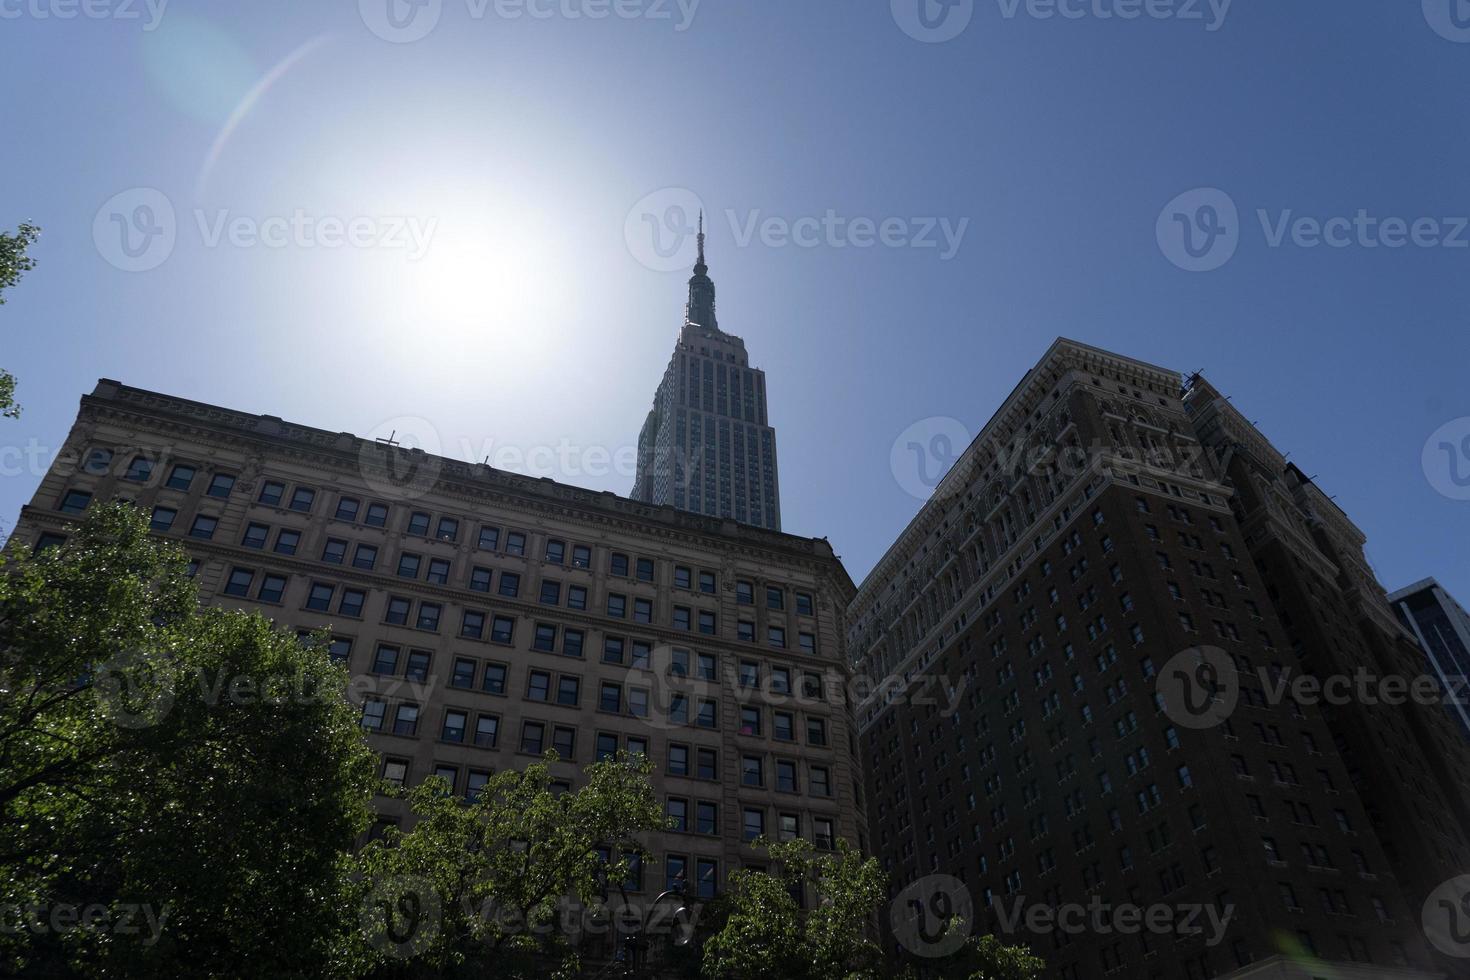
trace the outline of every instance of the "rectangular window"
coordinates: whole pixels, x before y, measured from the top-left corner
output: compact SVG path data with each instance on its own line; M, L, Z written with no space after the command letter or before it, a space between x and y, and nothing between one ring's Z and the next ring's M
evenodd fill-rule
M366 594L360 590L344 589L338 605L338 614L353 617L361 617Z
M440 604L436 603L421 602L416 625L419 630L438 631L442 608Z
M564 563L565 559L565 543L561 541L552 539L547 539L545 547L545 561L553 564L560 565Z
M191 537L207 540L212 538L218 525L217 517L201 514L196 516L189 532Z
M400 577L414 579L418 578L422 560L420 555L405 552L400 555L396 573Z
M405 679L422 682L428 680L432 656L431 652L422 650L410 650L407 659L404 673Z
M377 546L366 544L358 544L354 551L353 566L360 569L372 570L376 562L378 551Z
M717 631L716 626L716 614L711 611L702 610L698 612L698 630L700 634L707 635L715 635Z
M572 561L573 567L585 569L590 568L591 551L587 546L579 545L573 546L573 556Z
M286 489L284 484L273 481L265 481L262 485L258 499L259 503L270 506L279 506L283 498Z
M277 533L275 552L284 555L295 555L300 542L301 536L299 531L283 529Z
M161 506L157 506L153 509L150 521L150 529L157 531L166 531L170 529L177 515L176 509Z
M778 648L785 648L786 644L786 637L784 628L777 626L770 626L768 629L768 643L771 647Z
M587 588L580 586L570 586L568 589L568 608L575 610L585 610L587 607Z
M716 594L717 590L716 575L712 572L702 570L699 574L699 591L708 594Z
M751 842L764 835L765 830L764 821L764 810L748 807L743 809L743 826L742 839L747 842Z
M287 583L285 578L280 575L264 575L257 597L259 601L269 603L280 603Z
M499 643L508 644L512 642L513 637L514 621L509 617L498 615L492 619L491 641Z
M669 749L667 769L670 775L685 776L689 775L689 746L678 744L670 744Z
M688 590L691 586L691 571L688 567L682 566L676 566L674 570L674 587Z
M564 706L577 706L580 698L580 679L571 675L562 675L558 678L557 697L557 703Z
M653 582L655 578L655 564L652 559L639 557L636 564L637 580L647 582Z
M464 658L455 658L451 679L451 686L458 688L473 688L476 671L476 661Z
M490 569L482 567L476 567L472 569L468 587L472 590L487 593L491 590L492 573Z
M824 797L832 796L829 771L826 767L812 766L810 770L810 791L812 795Z
M715 780L719 778L718 765L718 754L716 749L700 748L696 750L696 777L705 780Z
M223 592L227 595L242 597L248 596L254 574L251 570L240 568L233 568Z
M435 534L436 539L447 542L453 542L457 540L459 525L458 519L450 517L440 517Z
M380 645L376 650L372 671L377 674L391 676L396 674L401 653L399 647Z
M474 744L479 747L493 748L497 746L499 720L496 716L481 714L477 718Z
M784 610L784 593L778 586L768 586L766 591L767 593L767 604L769 610Z
M543 580L541 584L539 601L542 604L555 606L560 604L561 583L549 580Z
M347 542L341 539L327 539L324 545L321 560L324 562L341 565L345 562Z
M441 739L446 742L457 743L464 743L467 720L467 712L456 710L450 710L445 712L443 726L441 732Z
M505 552L510 555L521 556L525 555L525 535L520 532L516 532L512 531L507 534L507 538Z
M518 573L503 571L500 576L499 594L503 596L514 598L518 596L520 577Z
M183 491L188 491L197 472L196 467L185 464L176 464L172 469L165 484L166 488Z
M568 628L563 631L563 655L570 657L582 657L584 648L584 631Z
M542 652L554 652L556 647L556 640L557 630L554 625L539 623L535 625L532 648Z
M416 734L419 715L419 707L413 704L403 703L398 706L393 727L393 734L403 736L411 736Z
M72 490L65 493L59 506L61 512L71 514L79 514L86 510L93 496L87 492L76 490Z
M267 542L270 528L266 525L257 523L248 523L241 539L241 546L259 549L263 549Z
M622 690L619 684L608 682L603 682L600 689L599 704L599 710L616 713L621 713L622 707Z
M334 515L335 519L347 522L356 522L361 506L359 499L343 496L338 499L337 507Z
M293 493L289 505L291 510L305 513L311 511L315 496L315 490L304 487L297 487Z
M626 618L626 596L615 594L609 594L607 601L607 616L615 618Z
M813 597L809 594L797 592L796 595L796 610L799 615L806 616L810 616L814 615Z
M697 801L696 806L695 831L700 834L715 835L719 833L718 818L718 803L706 801Z
M478 543L478 548L482 550L493 551L498 550L500 532L499 528L482 525L479 532Z
M544 752L544 743L545 725L539 722L528 721L523 723L520 751L526 753L539 756Z
M385 527L388 519L388 506L380 503L370 503L363 521L364 525L375 527Z
M553 748L562 760L573 760L575 756L575 729L567 726L556 726L553 730Z
M776 787L777 791L794 793L799 791L797 779L797 768L796 763L786 760L778 760L776 764Z
M450 571L450 562L445 559L431 559L428 565L428 570L426 576L426 581L435 584L447 584Z
M229 498L237 478L233 475L226 473L214 473L206 490L206 495L217 498Z
M483 637L485 622L485 613L477 610L465 610L462 616L462 622L460 636L471 639L479 639Z
M551 677L549 672L534 670L528 673L527 691L526 696L529 700L545 702L549 700L550 694Z
M326 612L330 611L331 603L335 590L334 586L324 583L312 583L306 605L307 609Z
M623 577L627 577L629 573L629 560L627 555L618 553L611 553L609 563L609 570L611 575Z
M386 623L393 625L407 625L411 604L407 598L399 597L389 597L384 619Z
M504 695L507 675L507 668L504 664L488 663L485 668L482 689L488 693L500 695Z
M743 605L750 605L754 603L753 594L753 584L748 581L737 581L736 586L736 595L737 603Z
M428 536L432 516L424 512L412 512L407 526L406 533L417 536Z

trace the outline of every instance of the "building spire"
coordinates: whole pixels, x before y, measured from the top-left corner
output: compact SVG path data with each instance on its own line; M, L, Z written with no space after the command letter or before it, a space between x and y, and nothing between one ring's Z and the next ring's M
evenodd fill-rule
M706 236L704 229L703 210L699 213L697 241L698 245L697 260L693 270L694 274L689 281L689 298L685 314L686 322L696 324L706 329L718 331L715 310L715 287L708 275L705 253Z

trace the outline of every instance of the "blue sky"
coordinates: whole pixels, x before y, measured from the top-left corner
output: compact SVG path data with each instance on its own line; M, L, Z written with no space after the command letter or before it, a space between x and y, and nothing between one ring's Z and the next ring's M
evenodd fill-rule
M41 224L38 264L0 307L0 364L19 376L24 418L0 424L0 519L9 524L40 480L34 458L56 448L98 376L360 435L411 429L452 456L506 461L590 487L627 492L626 461L679 327L691 243L668 234L701 202L709 211L709 259L724 329L742 336L768 379L787 531L829 538L860 579L920 505L890 465L890 447L912 425L976 431L1058 334L1186 371L1200 368L1365 529L1378 574L1392 588L1432 573L1470 601L1470 502L1453 478L1470 469L1470 358L1464 94L1470 70L1470 5L1259 0L976 0L849 3L777 0L430 0L422 7L388 1L277 2L1 0L0 225ZM666 262L641 218L665 221ZM1329 223L1336 245L1319 244L1304 218Z

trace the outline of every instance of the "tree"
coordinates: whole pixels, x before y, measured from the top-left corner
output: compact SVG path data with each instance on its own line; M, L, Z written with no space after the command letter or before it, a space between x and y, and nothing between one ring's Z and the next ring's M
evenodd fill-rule
M22 273L34 268L34 259L27 254L27 248L37 240L40 230L37 226L22 222L14 236L0 231L0 306L4 303L4 290L14 285ZM15 378L7 372L0 370L0 417L18 417L20 409L14 402Z
M1046 966L1045 961L1031 954L1028 947L1006 945L992 934L969 940L943 972L944 976L962 977L966 980L1040 980Z
M98 504L64 545L27 557L13 556L0 584L0 913L17 917L0 930L0 971L25 975L153 976L328 975L342 972L343 939L357 926L350 848L370 822L375 763L345 697L347 678L318 641L306 643L257 615L200 607L183 552L150 536L146 517L126 504Z
M668 822L648 781L652 764L643 756L607 759L586 768L587 784L573 792L557 792L547 763L557 760L555 752L522 770L493 774L472 802L452 795L446 782L433 777L407 793L407 801L416 821L406 834L392 828L362 851L365 964L377 976L471 976L524 977L574 974L579 964L574 936L562 911L603 905L610 882L625 881L633 861L647 857L636 836L668 827Z
M710 980L858 980L879 976L882 951L869 935L869 926L884 895L885 877L875 858L864 858L842 841L835 853L817 853L805 839L775 843L760 838L755 845L767 849L775 867L772 872L744 869L731 873L723 926L704 944L702 974ZM803 911L796 898L809 888L816 894L816 906Z

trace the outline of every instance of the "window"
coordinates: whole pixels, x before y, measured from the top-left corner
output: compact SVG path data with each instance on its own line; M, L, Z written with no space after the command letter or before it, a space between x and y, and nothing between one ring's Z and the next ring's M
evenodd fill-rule
M185 464L176 464L172 469L168 478L165 483L166 487L175 490L188 491L197 472L196 467Z
M459 525L458 519L450 517L440 517L435 534L436 539L448 542L453 542L457 540Z
M537 623L534 630L532 648L538 651L545 652L555 652L557 628L552 624Z
M762 727L761 708L746 706L740 708L740 735L758 736L762 734Z
M741 782L743 786L760 787L764 785L763 772L763 762L761 756L747 755L741 758Z
M419 716L419 708L416 704L404 703L398 706L393 727L393 735L411 736L416 734Z
M176 509L161 506L157 506L153 509L150 521L150 529L157 531L166 531L170 529L177 515Z
M283 576L269 574L264 576L257 597L258 601L270 603L280 603L287 581Z
M755 642L755 625L752 621L737 621L737 639L744 642Z
M520 752L536 755L541 755L544 750L544 723L528 721L523 723Z
M459 710L449 710L445 712L443 724L441 731L441 739L446 742L457 743L462 743L465 739L467 716L466 712Z
M559 582L548 580L542 580L540 592L540 603L548 605L559 605L560 599L561 586Z
M790 712L775 711L773 715L773 737L778 740L785 741L795 741L794 724L794 717Z
M765 829L764 810L748 807L743 809L743 820L742 839L748 843L764 835Z
M621 713L622 707L622 689L620 685L610 682L603 682L601 686L599 701L600 710L617 713Z
M481 525L477 544L478 548L482 550L493 551L498 549L500 530L495 527Z
M83 466L85 472L95 475L103 475L107 473L111 466L114 454L111 450L99 447L91 449L87 456Z
M358 544L354 553L353 566L360 569L370 570L374 568L378 552L377 546L366 544Z
M452 687L461 688L473 688L476 669L476 661L464 658L455 658L450 681Z
M246 526L241 542L241 546L259 549L263 549L267 543L269 531L269 526L258 523L251 523Z
M743 605L752 605L754 601L753 596L753 584L748 581L736 581L736 595L737 603Z
M688 567L682 566L676 566L674 570L674 584L675 588L684 589L688 590L691 586L691 571Z
M314 502L315 490L303 487L297 487L293 493L289 505L291 510L301 512L310 512Z
M565 543L559 540L547 539L545 549L545 561L553 564L560 565L564 563L565 559Z
M704 635L716 635L716 614L711 611L701 610L698 614L698 632Z
M262 485L258 498L258 502L269 506L279 506L285 493L286 488L284 484L273 481L265 481Z
M689 776L689 746L677 744L671 744L669 748L667 769L670 775Z
M426 581L435 584L447 584L450 570L449 560L436 558L429 561Z
M36 542L32 550L33 556L49 549L62 547L66 541L66 536L50 532L44 532L37 537ZM195 563L191 563L191 568L195 567ZM191 572L190 577L194 577Z
M816 847L820 850L835 850L835 839L832 820L828 818L815 818L814 823L814 840Z
M562 760L571 760L575 758L575 729L567 726L556 726L553 730L553 748Z
M700 748L696 750L696 770L695 774L697 778L707 780L715 780L719 778L718 765L718 754L716 749Z
M233 475L226 473L215 473L212 477L206 491L207 496L219 498L229 498L237 478Z
M582 545L577 545L573 547L573 554L572 563L573 567L585 569L590 568L591 555L591 551L589 547Z
M575 706L579 703L580 693L580 678L570 675L563 675L558 678L557 696L556 700L559 705L568 706Z
M799 647L802 653L815 656L816 652L816 639L814 634L806 632L798 633Z
M410 650L404 672L405 678L412 681L426 681L429 676L429 672L432 655L429 651L419 650Z
M672 623L674 628L687 631L691 629L691 609L687 607L677 606L673 608L673 616Z
M717 702L711 699L700 699L697 706L696 717L696 726L713 730L718 727L718 717Z
M395 759L386 759L383 768L383 779L387 782L400 786L404 785L407 778L408 764L405 760Z
M474 803L478 801L483 791L484 787L488 784L490 776L487 772L471 770L467 776L464 798L467 803Z
M504 695L507 675L507 668L504 664L490 663L486 665L482 686L482 690L488 693L500 695Z
M370 503L363 521L364 525L375 527L386 527L388 515L388 507L380 503Z
M800 837L799 818L797 814L781 813L778 816L778 839L782 841L794 840Z
M335 589L332 585L321 583L312 583L306 605L307 609L326 612L330 610L331 604Z
M254 574L251 570L240 568L233 568L223 591L227 595L242 597L248 596Z
M688 810L688 800L672 797L667 800L666 807L666 813L671 823L670 829L677 832L685 832L689 831Z
M832 796L829 771L826 767L812 766L810 770L810 793L815 796L828 797Z
M329 538L325 542L321 559L324 562L341 565L345 560L347 545L346 540Z
M785 628L777 626L768 626L768 644L773 647L778 648L785 648L786 644Z
M191 537L207 540L212 538L218 525L218 518L208 515L200 514L195 517L189 533Z
M438 603L420 602L419 611L416 625L419 630L438 631L442 607Z
M414 579L418 577L422 561L421 555L405 552L400 555L396 573L400 577Z
M496 747L498 740L498 732L499 720L496 716L482 714L477 717L474 744L479 747Z
M525 535L520 532L511 531L507 535L505 551L508 555L523 556L525 553Z
M655 562L651 559L639 557L636 563L636 576L639 581L649 582L653 582L655 578Z
M665 872L666 876L665 889L670 891L683 889L686 883L686 872L687 858L669 853L665 858Z
M778 760L776 764L776 787L777 791L794 793L799 791L796 763L788 760Z
M59 510L64 513L75 514L83 513L90 503L93 496L89 493L77 490L72 490L65 493L59 506Z
M401 653L400 649L397 647L380 644L376 652L373 664L372 671L377 674L391 676L396 674Z
M430 514L423 512L412 512L406 530L408 534L419 536L428 536L431 519Z
M620 664L624 661L625 642L623 638L605 635L602 659L604 663L616 663Z
M518 573L503 571L500 576L499 593L500 595L513 598L518 596L520 577Z
M361 506L359 499L344 496L339 498L334 515L335 519L350 522L356 522Z
M629 573L629 560L627 555L618 553L612 553L609 557L609 570L610 574L616 576L627 577Z
M607 616L615 618L625 618L626 614L626 596L615 594L609 594L607 600Z
M277 535L275 550L278 554L288 555L294 555L298 548L301 536L299 531L283 529Z
M652 624L652 604L651 600L640 598L634 598L634 604L633 621L637 623L646 624Z
M715 835L719 833L718 816L718 804L710 801L698 801L696 805L695 832L707 835Z
M462 616L462 622L460 636L471 639L482 639L485 625L485 613L477 610L465 610Z
M353 617L361 617L366 594L360 590L344 589L338 605L338 614Z
M508 644L512 642L513 636L514 621L509 617L497 615L492 619L491 640L498 643Z
M810 616L814 615L813 597L809 594L797 592L796 595L796 611L799 615L806 616Z
M563 631L563 655L570 657L582 657L584 648L584 633L580 630L568 628Z
M587 589L582 586L569 586L567 602L568 608L576 610L585 610L587 607Z
M784 610L784 593L778 586L768 586L766 591L767 595L767 608L773 610Z
M710 858L696 858L696 886L695 890L697 897L707 899L715 897L718 883L718 861Z
M386 708L386 704L380 701L369 700L364 702L360 724L363 729L373 731L378 731L382 730Z
M827 746L827 735L826 720L819 718L808 718L807 723L807 743L814 746Z
M492 579L492 570L482 567L473 567L468 585L471 590L488 593L491 587Z
M701 571L699 574L699 592L707 594L716 594L717 590L717 581L715 573L708 571Z
M544 671L534 670L528 673L527 699L536 701L547 702L550 697L550 691L551 677L549 673Z
M393 625L407 625L411 604L409 600L402 597L390 596L388 602L384 618L386 623Z

